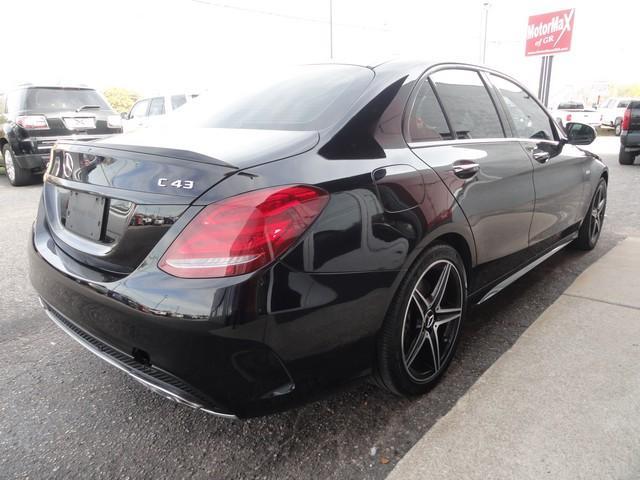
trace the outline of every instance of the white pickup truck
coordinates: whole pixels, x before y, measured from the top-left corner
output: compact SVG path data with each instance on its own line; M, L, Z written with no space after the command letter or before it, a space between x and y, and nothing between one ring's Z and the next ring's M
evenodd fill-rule
M625 97L611 97L599 109L601 125L605 127L614 127L616 136L620 136L622 129L622 120L625 111L631 101L640 100L640 99Z
M585 109L583 102L573 101L568 101L555 104L555 108L551 108L551 113L556 121L560 124L563 125L569 122L575 122L587 124L593 126L594 128L600 125L601 121L600 116L600 112L594 109Z

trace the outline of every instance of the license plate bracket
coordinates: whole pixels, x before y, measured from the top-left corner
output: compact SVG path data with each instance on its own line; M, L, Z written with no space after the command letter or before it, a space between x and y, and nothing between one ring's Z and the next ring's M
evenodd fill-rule
M83 192L70 191L65 218L65 228L70 231L76 234L94 241L99 241L101 237L106 203L106 199L103 197Z

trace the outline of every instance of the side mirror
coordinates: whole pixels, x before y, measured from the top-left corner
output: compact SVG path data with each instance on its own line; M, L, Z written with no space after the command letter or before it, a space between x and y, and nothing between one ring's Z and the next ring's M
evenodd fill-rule
M122 112L120 115L123 120L128 120L129 118L129 113L127 112Z
M595 130L592 126L585 124L574 122L567 122L564 126L567 137L567 143L574 145L589 145L594 141L597 135Z

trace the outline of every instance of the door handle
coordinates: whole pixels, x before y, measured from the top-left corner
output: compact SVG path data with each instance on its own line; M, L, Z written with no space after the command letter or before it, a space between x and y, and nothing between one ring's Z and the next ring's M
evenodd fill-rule
M540 149L533 149L532 154L533 158L538 162L543 164L547 162L550 158L550 153Z
M479 169L479 164L469 162L471 163L458 163L454 164L453 169L454 174L460 178L465 179L471 178L473 176L478 173Z

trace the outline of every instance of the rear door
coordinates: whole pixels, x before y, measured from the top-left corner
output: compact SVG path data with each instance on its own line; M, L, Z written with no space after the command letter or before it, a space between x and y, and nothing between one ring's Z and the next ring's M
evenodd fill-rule
M590 158L582 150L571 145L561 145L556 128L548 114L536 100L519 86L507 79L489 74L489 79L496 89L512 124L514 136L518 138L532 162L536 201L529 239L531 246L543 241L552 243L576 226L584 214L585 182L589 174L588 169Z
M438 173L457 200L468 219L474 236L478 263L485 263L527 249L529 229L533 213L534 197L531 160L527 157L518 141L508 138L494 102L481 76L474 69L448 68L431 74L423 80L417 91L407 129L411 147L418 156ZM505 272L496 267L496 276Z

